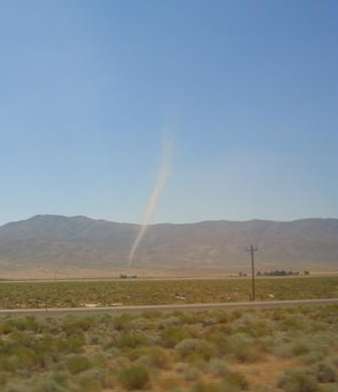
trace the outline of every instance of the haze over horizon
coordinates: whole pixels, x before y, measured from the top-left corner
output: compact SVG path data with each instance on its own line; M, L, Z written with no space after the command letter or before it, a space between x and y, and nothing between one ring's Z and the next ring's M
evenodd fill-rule
M95 5L89 0L60 1L56 3L34 0L29 2L4 0L0 16L1 57L0 70L0 120L2 184L0 224L23 219L43 213L71 216L82 215L121 222L140 222L160 164L162 129L166 130L174 141L173 172L162 195L153 222L183 223L213 220L245 221L255 219L286 221L314 217L338 218L338 184L336 177L338 162L338 80L336 74L338 67L338 3L313 1L244 3L215 0L211 5L204 1L162 2L103 1Z

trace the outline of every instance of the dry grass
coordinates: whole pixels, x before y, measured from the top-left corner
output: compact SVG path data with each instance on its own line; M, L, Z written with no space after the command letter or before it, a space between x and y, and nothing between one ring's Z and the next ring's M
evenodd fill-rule
M95 304L103 306L110 306L117 303L127 305L203 303L238 301L246 301L250 298L251 282L247 279L203 279L199 280L162 280L107 281L51 282L34 282L9 283L1 282L0 287L0 308L34 308L57 307L83 307L87 304ZM320 298L338 297L338 277L309 277L305 278L263 278L257 280L257 300L271 300L271 295L276 300Z

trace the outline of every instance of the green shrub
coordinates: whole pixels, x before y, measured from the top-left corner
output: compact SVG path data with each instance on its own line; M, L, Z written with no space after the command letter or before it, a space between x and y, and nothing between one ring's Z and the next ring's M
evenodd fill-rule
M328 362L320 362L316 367L316 372L317 380L322 383L333 383L337 381L337 371L335 367L332 363Z
M234 310L230 313L230 315L229 320L233 321L237 320L242 317L242 315L245 313L241 310L238 309Z
M318 384L316 379L308 370L300 369L290 369L285 371L285 372L280 379L278 383L278 387L287 392L318 392Z
M67 389L64 387L58 384L58 383L51 379L47 379L45 380L41 380L32 386L32 390L34 390L34 392L67 392Z
M291 352L293 356L299 356L304 355L310 352L310 347L309 343L308 343L303 340L299 340L299 341L294 342L291 347Z
M189 365L187 363L183 362L176 362L174 368L177 373L183 373L188 369Z
M59 352L66 353L81 353L83 350L83 346L86 344L84 335L81 333L77 335L72 335L66 338L67 339L60 338L56 338L54 342L56 350Z
M151 361L148 355L143 355L134 360L132 359L131 361L134 365L139 366L143 366L147 368L151 368L152 366Z
M146 344L148 340L146 336L142 334L136 333L121 333L115 341L116 346L121 349L126 348L136 348L139 346L144 345Z
M130 322L130 330L137 331L149 331L149 329L151 329L152 324L150 320L143 318L136 318Z
M89 370L84 372L79 375L76 379L76 384L78 384L80 388L79 387L79 392L101 392L102 390L102 384L103 374L99 371L96 369L91 369Z
M162 313L158 310L148 310L150 311L143 312L140 316L146 319L153 320L160 319L162 315Z
M26 316L28 317L20 318L14 318L7 321L7 325L12 327L12 329L15 329L19 331L28 331L37 332L41 329L39 324L36 319L32 316Z
M227 311L223 310L216 310L218 311L214 311L213 314L216 319L218 323L223 324L224 324L228 323L230 319L229 314Z
M201 381L192 386L191 391L192 392L223 392L228 391L224 389L222 384L220 383L206 383Z
M229 351L238 361L243 362L254 362L259 359L260 354L258 348L254 343L253 339L248 336L244 334L237 334L228 339L229 348L228 346Z
M169 356L168 352L163 349L159 347L153 347L149 352L149 356L150 364L155 367L161 369L167 369L170 367L171 363L170 354Z
M254 392L276 392L276 391L275 387L267 385L257 385L250 388L250 392L252 390Z
M223 360L217 359L211 359L211 360L208 365L208 368L209 372L215 376L219 377L223 377L226 375L228 370L226 364Z
M338 387L337 383L333 383L329 384L322 384L320 388L320 392L337 392L338 388Z
M179 392L183 392L179 387L180 383L181 385L181 380L175 375L170 375L162 377L158 380L159 389L162 391Z
M36 368L40 365L42 364L42 359L38 357L38 355L34 350L27 348L23 346L17 346L13 352L13 353L9 358L13 365L16 369L32 369Z
M131 326L131 321L132 321L134 317L131 315L127 313L124 313L120 315L113 318L112 321L113 327L118 331L123 331L130 330Z
M273 328L271 320L261 319L255 314L251 313L248 313L243 315L240 319L236 320L232 325L233 330L234 330L238 333L243 333L255 337L267 336L272 334Z
M59 385L67 389L68 384L69 380L69 376L66 371L57 371L59 372L54 372L50 374L49 378Z
M72 335L76 335L79 333L85 332L89 330L92 325L94 324L94 320L92 318L86 317L77 318L69 317L70 318L66 318L63 325L63 329L68 336Z
M306 331L306 326L307 328L308 323L306 319L303 315L296 315L291 313L293 312L289 312L288 316L283 320L282 320L280 324L280 328L285 331Z
M180 318L172 316L164 319L159 322L158 326L160 329L164 329L175 326L179 326L182 324L182 320Z
M74 355L67 359L66 365L71 374L77 374L84 371L90 369L91 365L90 361L85 356L79 355Z
M7 373L3 372L0 372L0 387L2 387L7 383L8 379L9 378Z
M104 388L109 390L114 388L116 384L116 379L115 374L112 373L110 369L105 369L103 372L101 381Z
M186 339L175 345L175 349L179 354L182 358L186 358L190 356L197 356L207 360L211 358L214 354L214 349L212 345L206 341L201 339Z
M231 351L232 345L231 345L229 337L223 333L217 332L213 332L215 333L212 333L207 337L210 342L214 345L219 355L226 355L230 353Z
M114 368L121 368L130 367L131 363L132 363L129 358L123 355L118 355L112 362Z
M15 328L10 321L11 320L7 320L3 322L0 322L0 333L1 335L5 335L9 334L14 331Z
M308 365L312 365L317 363L321 361L325 358L325 354L323 352L319 351L312 351L310 352L301 358L304 363Z
M123 387L128 390L143 389L149 384L150 380L149 374L146 368L142 366L135 366L123 369L119 372L119 380Z
M167 348L172 348L176 346L177 344L185 339L189 338L189 334L181 327L170 327L172 328L165 329L161 334L161 341L163 346Z
M333 355L329 357L330 362L336 367L338 368L338 354L333 354Z
M1 356L0 359L0 370L7 373L12 373L16 371L17 369L17 367L13 360L7 356L5 357Z
M224 382L225 390L234 390L238 389L239 390L248 390L249 388L249 384L246 378L242 373L235 371L227 370L224 376Z
M189 382L195 381L199 379L200 377L200 372L196 367L192 367L190 366L184 371L183 375L184 379Z
M5 387L4 392L26 392L30 390L27 384L21 383L16 383L14 382L9 384Z

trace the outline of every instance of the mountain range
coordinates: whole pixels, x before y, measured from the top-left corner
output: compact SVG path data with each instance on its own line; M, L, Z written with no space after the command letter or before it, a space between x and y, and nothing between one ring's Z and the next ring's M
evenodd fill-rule
M136 253L133 268L146 269L188 271L220 270L236 272L249 269L249 257L246 249L251 243L259 248L256 257L258 269L268 270L277 268L299 270L306 269L334 271L338 269L338 219L305 219L287 222L256 220L242 222L222 221L209 221L185 224L157 224L149 226L148 230ZM65 269L70 268L103 270L105 271L116 268L122 269L128 265L128 254L140 227L135 224L121 223L92 219L83 216L69 217L50 215L38 215L27 220L5 224L0 227L0 268L4 271L26 271L37 268L54 269Z

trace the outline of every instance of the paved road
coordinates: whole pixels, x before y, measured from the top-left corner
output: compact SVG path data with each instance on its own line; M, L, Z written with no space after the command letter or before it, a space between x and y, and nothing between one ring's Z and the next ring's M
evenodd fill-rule
M249 308L268 308L283 307L305 305L317 305L338 304L338 298L331 298L329 299L318 299L296 300L274 301L239 302L225 303L190 304L157 305L126 306L104 307L58 308L28 309L0 309L0 315L43 315L48 316L70 314L86 314L119 313L130 312L135 313L149 311L163 311L186 310L194 310L196 311L218 309L234 309L238 308L242 309Z

